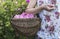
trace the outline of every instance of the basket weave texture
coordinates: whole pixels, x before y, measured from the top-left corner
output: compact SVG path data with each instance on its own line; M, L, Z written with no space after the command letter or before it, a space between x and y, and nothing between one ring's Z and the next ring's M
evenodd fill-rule
M15 26L15 30L16 29L24 35L30 36L36 34L40 27L41 20L38 18L33 18L21 19L16 19L12 17L11 20L11 24L14 28Z

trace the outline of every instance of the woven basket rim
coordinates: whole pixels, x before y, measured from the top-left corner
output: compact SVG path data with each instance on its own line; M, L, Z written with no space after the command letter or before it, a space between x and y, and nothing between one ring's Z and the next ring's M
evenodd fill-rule
M17 27L24 28L33 28L38 26L36 25L37 26L28 27L16 25L11 22L12 24L13 25ZM40 26L40 23L39 24Z
M21 20L19 19L23 20L35 19L39 19L41 18L34 16L36 17L30 18L18 18L18 19L13 17L17 14L15 14L11 16L11 20Z
M33 20L31 19L39 20L39 18L23 18L15 19L17 18L12 18L10 19L15 21L16 20Z

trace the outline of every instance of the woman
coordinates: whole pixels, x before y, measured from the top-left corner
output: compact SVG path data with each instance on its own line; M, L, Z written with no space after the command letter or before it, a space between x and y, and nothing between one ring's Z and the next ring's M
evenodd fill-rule
M26 12L34 14L37 14L38 13L40 18L42 19L41 24L41 28L37 33L37 38L35 39L60 39L59 35L60 37L60 27L59 29L60 25L60 24L59 20L60 22L59 13L57 11L58 7L56 5L56 0L30 0L30 1L27 7ZM37 2L37 7L35 7L35 6Z

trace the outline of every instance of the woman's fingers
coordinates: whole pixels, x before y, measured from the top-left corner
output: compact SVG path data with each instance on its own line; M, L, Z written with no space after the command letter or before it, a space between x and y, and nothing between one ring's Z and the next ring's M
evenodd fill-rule
M50 11L51 10L55 9L55 7L51 7L51 9L49 6Z
M49 11L51 11L55 9L56 7L52 4L48 5L47 4L46 9Z
M54 4L50 4L46 6L52 7L56 7L55 6Z
M55 9L54 7L50 8L49 6L47 9L47 11L51 11Z
M54 4L45 5L47 4L43 5L45 10L50 11L54 10L56 8Z

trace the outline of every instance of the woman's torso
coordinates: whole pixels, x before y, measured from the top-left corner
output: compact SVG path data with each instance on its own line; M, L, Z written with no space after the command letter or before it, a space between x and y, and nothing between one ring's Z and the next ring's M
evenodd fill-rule
M44 24L46 27L46 25L50 26L51 25L55 25L56 20L59 21L60 19L59 13L60 14L58 11L57 0L55 4L54 2L56 1L53 2L53 0L38 0L37 2L37 6L39 6L43 4L53 4L57 7L55 9L49 12L50 11L42 10L43 11L39 12L39 16L42 20L41 24L42 28ZM59 25L60 25L60 24L59 23Z

